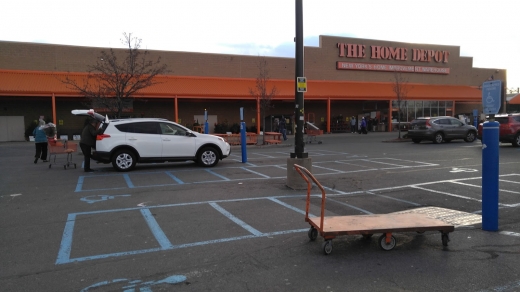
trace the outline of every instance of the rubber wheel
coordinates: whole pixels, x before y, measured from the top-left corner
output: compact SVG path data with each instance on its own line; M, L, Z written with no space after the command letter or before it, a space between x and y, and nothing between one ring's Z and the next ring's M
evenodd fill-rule
M448 242L450 241L448 233L443 233L442 236L442 242L443 246L448 246Z
M412 139L412 142L417 144L421 142L421 139Z
M214 148L210 147L205 147L199 151L198 158L198 162L201 166L208 167L214 167L212 166L218 165L217 164L219 160L219 155L217 151Z
M396 245L396 239L392 234L391 239L391 240L389 244L386 243L386 234L382 234L379 238L379 240L380 246L383 250L388 251L392 250Z
M315 241L317 239L318 233L317 229L313 227L311 227L308 232L308 236L311 241Z
M517 133L512 142L512 145L515 147L520 147L520 133Z
M120 149L122 150L118 150L112 158L112 164L115 170L123 172L133 170L136 164L136 156L133 151L126 149Z
M322 245L322 248L325 255L329 255L331 253L333 249L332 240L326 240L328 241L324 241Z
M469 131L466 135L466 137L464 139L465 142L471 143L475 141L476 139L476 133L473 131Z
M365 239L369 239L374 235L372 234L362 234L363 238Z
M442 143L442 142L444 138L442 133L437 133L434 135L433 142L435 144L437 144Z

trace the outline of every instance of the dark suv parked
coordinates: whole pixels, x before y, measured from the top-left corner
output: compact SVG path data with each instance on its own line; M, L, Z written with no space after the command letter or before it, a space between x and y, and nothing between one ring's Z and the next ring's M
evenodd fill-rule
M516 113L514 114L499 114L495 115L495 119L499 124L499 141L505 143L511 143L515 147L520 147L520 113ZM482 139L482 131L483 123L480 123L478 129L478 133L477 135L478 139Z
M415 143L419 143L423 140L429 140L436 144L443 142L449 142L454 139L462 139L467 142L473 142L476 138L477 130L473 125L468 125L453 117L445 116L438 117L424 117L418 118L412 121L407 135Z

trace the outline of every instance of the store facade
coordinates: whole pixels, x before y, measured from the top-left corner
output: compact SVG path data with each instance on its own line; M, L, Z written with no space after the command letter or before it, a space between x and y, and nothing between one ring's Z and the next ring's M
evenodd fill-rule
M348 130L350 117L366 117L374 121L375 130L393 131L392 121L408 122L417 116L429 116L470 114L475 110L481 111L481 84L489 79L506 80L505 69L473 68L472 57L460 57L460 47L325 36L320 36L320 46L304 48L304 73L308 83L305 95L305 118L327 132L340 132ZM206 110L219 123L240 123L239 108L244 107L244 120L247 126L259 132L262 125L258 98L249 94L259 73L258 64L263 58L267 61L270 79L268 85L277 87L277 94L273 97L272 106L266 113L266 130L270 130L272 119L282 115L291 117L294 111L295 77L295 58L288 58L164 51L149 51L151 59L160 58L172 72L167 75L157 77L160 84L142 90L127 110L127 116L167 118L191 127ZM67 77L81 80L104 48L55 45L31 43L0 42L0 116L23 116L26 125L41 115L51 117L58 127L58 132L71 136L81 129L83 120L69 114L72 109L89 107L82 96L67 87L60 81ZM399 103L395 90L396 83L405 91L405 95Z

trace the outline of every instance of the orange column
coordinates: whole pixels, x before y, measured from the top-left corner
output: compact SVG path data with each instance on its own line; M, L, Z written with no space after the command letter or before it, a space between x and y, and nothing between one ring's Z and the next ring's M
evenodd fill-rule
M331 105L331 101L330 97L328 97L327 102L327 127L326 131L327 133L331 133L331 129L330 131L331 125L330 126L331 119L331 115L330 111Z
M52 107L53 123L55 125L57 125L56 108L55 96L53 92L52 97Z
M388 131L391 132L392 130L392 100L389 100L389 105L387 121L388 121Z
M257 134L260 134L260 129L261 125L260 120L260 99L261 98L257 97L257 111L256 120L257 130Z
M175 122L179 123L178 114L178 100L177 96L175 96L174 101L174 108L175 106L174 113L174 118Z

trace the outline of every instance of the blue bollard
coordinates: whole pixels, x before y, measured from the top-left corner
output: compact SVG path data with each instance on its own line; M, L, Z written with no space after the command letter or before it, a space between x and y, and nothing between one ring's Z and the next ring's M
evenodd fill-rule
M242 159L242 163L246 163L247 162L246 139L246 127L245 122L241 122L240 126L241 140L241 145Z
M498 216L499 188L498 184L499 174L499 122L492 122L487 122L483 124L482 143L483 144L482 148L482 229L488 231L498 231Z
M209 134L209 125L207 121L206 121L204 125L204 132L205 134Z

